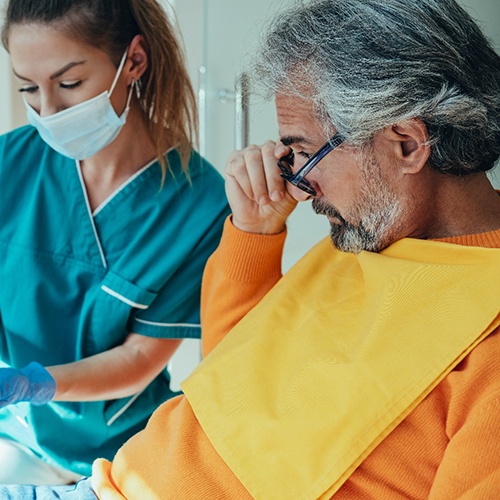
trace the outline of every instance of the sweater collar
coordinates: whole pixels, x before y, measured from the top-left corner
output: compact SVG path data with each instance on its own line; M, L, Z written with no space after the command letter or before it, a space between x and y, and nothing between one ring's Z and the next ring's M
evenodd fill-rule
M444 238L440 238L433 240L443 242L457 244L467 246L474 246L490 248L500 248L500 229L497 230L483 233L467 235L456 236Z

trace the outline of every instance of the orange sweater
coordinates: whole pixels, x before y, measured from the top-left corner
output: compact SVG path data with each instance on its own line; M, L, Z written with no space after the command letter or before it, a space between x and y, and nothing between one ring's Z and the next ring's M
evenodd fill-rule
M364 461L335 495L335 499L388 498L392 499L425 498L448 499L454 498L497 499L500 491L500 460L498 430L500 403L500 331L497 330L486 339L439 384L434 390ZM129 498L244 500L252 498L214 449L198 423L186 398L181 396L164 404L155 412L146 429L127 442L117 455L113 463L98 460L94 466L94 488L101 499ZM202 319L204 326L203 350L206 355L221 339L269 290L281 276L281 256L285 235L260 236L239 232L227 221L222 243L209 262L205 273L202 300ZM500 230L494 232L444 240L451 243L500 248Z

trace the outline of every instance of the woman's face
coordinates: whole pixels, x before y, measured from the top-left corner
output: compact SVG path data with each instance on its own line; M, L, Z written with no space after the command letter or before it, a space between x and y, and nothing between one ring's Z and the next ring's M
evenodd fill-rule
M18 81L18 88L27 103L42 116L48 116L94 97L111 88L117 69L106 52L68 36L62 32L43 24L28 24L26 25L13 25L10 30L8 44L14 73ZM127 95L127 86L130 82L125 82L125 77L121 74L111 97L111 101L118 116L122 113L125 106Z

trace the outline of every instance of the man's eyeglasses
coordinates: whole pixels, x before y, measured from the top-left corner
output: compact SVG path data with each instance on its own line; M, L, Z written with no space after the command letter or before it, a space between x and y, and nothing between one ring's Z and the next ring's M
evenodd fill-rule
M294 155L293 151L287 155L279 159L277 163L281 171L281 177L284 179L312 196L316 196L316 192L309 182L304 178L326 155L345 141L345 138L340 134L335 134L326 144L310 157L303 167L296 173L293 173Z

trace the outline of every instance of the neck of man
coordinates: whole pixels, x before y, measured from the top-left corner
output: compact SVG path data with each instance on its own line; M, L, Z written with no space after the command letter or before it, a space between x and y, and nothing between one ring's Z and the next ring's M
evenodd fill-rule
M432 193L420 203L420 211L425 212L422 218L422 225L408 236L425 239L432 239L443 238L488 232L500 229L500 193L494 189L485 173L475 174L461 177L434 173L430 173L433 184Z

